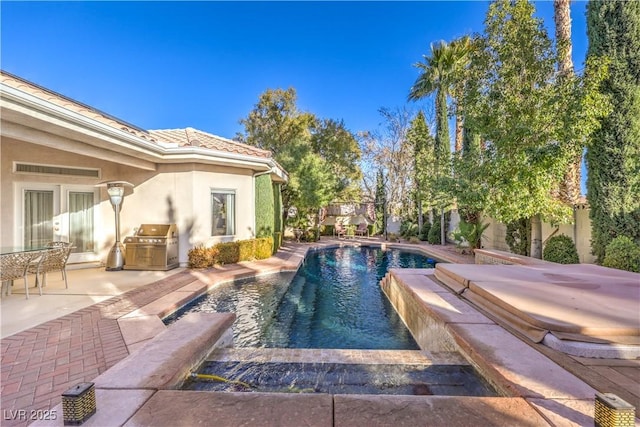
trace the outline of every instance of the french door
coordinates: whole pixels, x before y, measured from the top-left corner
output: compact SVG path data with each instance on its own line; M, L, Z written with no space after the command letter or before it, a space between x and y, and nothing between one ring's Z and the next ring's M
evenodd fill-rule
M20 198L18 219L21 223L21 236L16 236L18 244L26 246L42 246L51 241L65 241L74 243L70 262L95 261L96 257L95 229L98 197L96 189L92 187L43 184L31 184L25 183L19 185L18 194Z

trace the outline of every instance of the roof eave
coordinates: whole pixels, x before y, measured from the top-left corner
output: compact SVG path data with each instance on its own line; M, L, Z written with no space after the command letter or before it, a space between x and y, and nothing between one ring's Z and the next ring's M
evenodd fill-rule
M110 142L117 141L111 149L129 149L132 156L141 156L145 159L158 163L194 162L199 163L227 163L231 166L242 167L258 170L274 170L277 177L285 183L288 179L286 172L271 158L246 155L199 147L177 147L167 144L160 144L148 140L128 131L127 128L117 129L112 126L57 105L25 92L0 82L0 97L33 111L37 111L51 117L59 119L83 129L109 137ZM10 105L3 103L3 108L10 108Z

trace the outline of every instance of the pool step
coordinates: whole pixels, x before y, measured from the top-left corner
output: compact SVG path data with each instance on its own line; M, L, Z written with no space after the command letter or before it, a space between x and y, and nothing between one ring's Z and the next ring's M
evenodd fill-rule
M271 348L221 348L215 350L207 357L207 361L225 361L296 363L330 363L353 364L401 364L414 365L418 364L425 365L466 365L470 364L457 352L429 352L417 350L362 350L340 349L293 349Z

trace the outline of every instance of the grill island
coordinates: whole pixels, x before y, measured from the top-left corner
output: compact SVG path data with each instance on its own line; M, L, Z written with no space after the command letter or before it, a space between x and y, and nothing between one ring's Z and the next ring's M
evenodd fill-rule
M138 229L134 236L127 237L124 241L126 248L124 269L129 270L169 270L179 266L178 257L178 236L176 224L142 224Z

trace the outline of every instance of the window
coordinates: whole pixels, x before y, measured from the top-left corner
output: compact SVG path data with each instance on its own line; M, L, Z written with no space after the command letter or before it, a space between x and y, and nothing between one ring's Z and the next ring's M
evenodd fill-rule
M54 239L54 227L53 223L54 213L54 190L26 190L24 193L24 244L27 246L43 246Z
M73 243L73 252L93 252L94 248L94 192L81 192L69 191L68 196L69 226L69 241Z
M221 190L212 190L212 236L229 236L235 234L235 191Z

